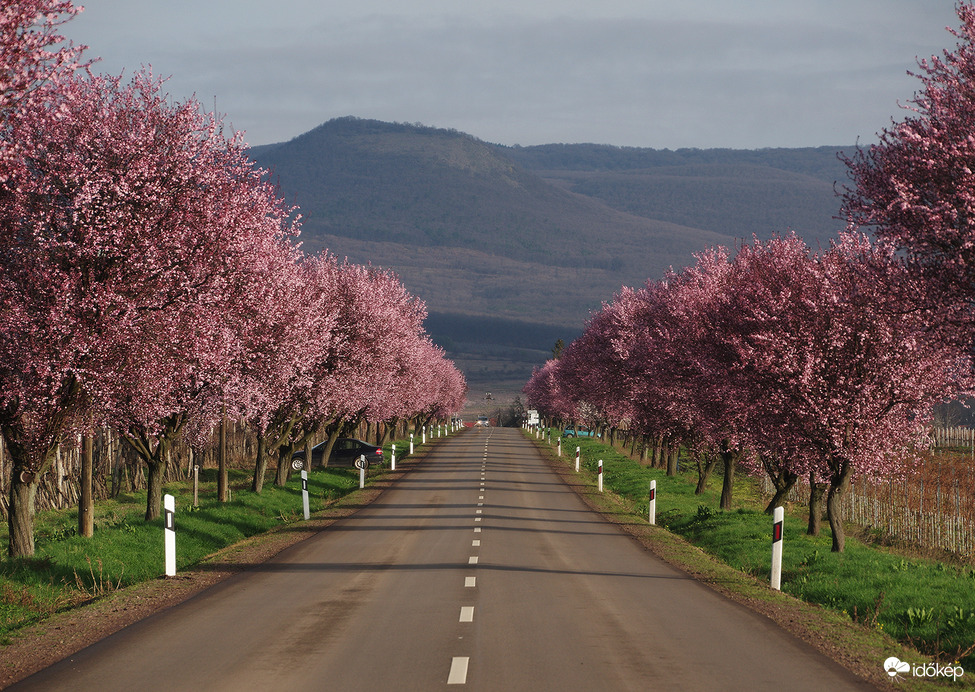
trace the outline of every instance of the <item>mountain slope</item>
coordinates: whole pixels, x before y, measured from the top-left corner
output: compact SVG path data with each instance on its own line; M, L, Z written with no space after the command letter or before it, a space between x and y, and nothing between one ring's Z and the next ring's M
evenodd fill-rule
M332 120L288 142L253 148L252 157L273 174L287 200L300 205L303 218L301 241L307 252L327 250L339 256L396 270L408 289L423 299L431 312L430 331L464 369L472 385L494 379L485 389L504 390L496 380L505 379L517 392L534 365L545 359L558 334L568 342L579 333L587 316L624 285L636 285L693 262L692 253L717 244L733 247L738 239L796 230L812 245L827 243L841 225L833 217L838 206L833 187L845 174L834 148L744 151L696 150L661 151L585 144L508 147L490 144L456 131L351 118Z
M563 189L513 163L500 149L458 132L345 118L329 122L287 143L253 149L254 159L271 169L288 197L302 206L304 243L315 248L327 245L334 253L361 256L366 249L377 251L371 261L407 252L409 248L436 248L441 258L444 251L462 250L507 260L556 268L604 270L617 275L611 283L642 281L674 264L687 263L690 252L724 240L720 234L616 210L600 200ZM470 306L472 313L509 314L507 306L487 300ZM476 264L504 273L509 263L483 259ZM409 284L417 271L407 266L395 266ZM391 244L386 252L371 244ZM586 312L579 306L574 311L577 319ZM440 302L438 296L425 296L433 304ZM559 281L566 273L557 271Z

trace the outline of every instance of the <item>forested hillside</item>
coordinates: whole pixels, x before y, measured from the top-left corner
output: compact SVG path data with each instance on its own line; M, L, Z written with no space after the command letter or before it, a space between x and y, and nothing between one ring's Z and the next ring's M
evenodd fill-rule
M836 155L840 148L737 150L653 150L582 144L509 147L485 143L464 132L344 117L326 123L290 141L252 149L252 158L272 171L286 198L302 207L302 244L310 251L328 249L339 257L394 268L410 291L423 298L434 315L431 331L470 372L495 373L497 362L513 357L520 380L551 346L553 334L577 335L588 315L624 285L636 285L692 262L692 253L717 244L733 247L738 239L796 231L813 245L826 244L839 228L834 182L842 184L846 171ZM475 330L467 317L475 317L492 328Z

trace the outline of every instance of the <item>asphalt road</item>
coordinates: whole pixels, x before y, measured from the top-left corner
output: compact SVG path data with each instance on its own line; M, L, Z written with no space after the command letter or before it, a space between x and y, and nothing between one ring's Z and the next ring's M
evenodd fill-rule
M548 467L518 429L470 429L441 443L420 465L372 504L314 537L172 609L138 623L13 686L11 690L289 690L631 690L827 690L873 689L763 617L727 600L659 560L590 510Z

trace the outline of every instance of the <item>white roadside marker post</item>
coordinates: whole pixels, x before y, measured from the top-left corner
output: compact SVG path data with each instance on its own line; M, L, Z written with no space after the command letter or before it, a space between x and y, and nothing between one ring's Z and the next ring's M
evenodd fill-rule
M193 485L193 493L194 499L193 504L194 508L199 506L198 494L199 488L199 465L194 464L193 469L194 478Z
M580 447L577 446L576 450L575 459L575 471L578 472L580 471Z
M308 475L306 470L301 470L301 477L302 498L303 506L303 515L305 520L309 520L310 514L308 484Z
M781 590L782 543L783 537L784 509L782 506L774 508L773 524L772 560L771 569L771 588L777 590Z
M426 433L427 429L426 426L423 426L422 431L422 444L426 444L427 440L426 437Z
M166 576L176 576L176 571L175 522L174 518L175 512L175 497L169 493L164 496L164 534L165 556L165 570Z
M360 489L365 488L365 482L367 463L365 455L360 455L359 464L358 464L360 472Z
M603 460L599 458L598 463L597 475L598 481L598 491L603 493Z
M648 511L648 517L650 525L655 525L656 503L656 480L650 480Z
M561 438L559 438L558 441L558 449L557 453L559 458L561 458L562 454L562 449Z
M410 455L411 457L414 453L414 434L410 432Z
M396 448L395 444L392 444L391 449L391 470L395 471L396 467Z

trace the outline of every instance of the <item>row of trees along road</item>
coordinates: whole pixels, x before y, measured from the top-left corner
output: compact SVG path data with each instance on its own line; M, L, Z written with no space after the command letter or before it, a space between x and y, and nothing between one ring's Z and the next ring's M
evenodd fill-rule
M975 40L975 8L967 1L957 7L961 25L954 50L918 63L921 88L907 108L909 116L880 133L878 142L845 159L853 185L843 189L841 210L850 227L827 249L814 253L796 235L742 245L733 257L722 247L699 254L695 265L634 290L624 287L609 304L591 318L582 337L534 373L524 390L531 403L552 419L581 421L595 426L617 426L697 452L702 472L719 462L725 467L722 508L730 508L733 472L737 464L770 476L776 490L769 512L801 476L810 478L810 532L817 533L824 492L834 551L843 551L844 537L838 499L853 475L882 478L902 471L914 448L924 447L934 404L971 391L975 292Z
M0 120L0 424L13 467L9 513L10 556L33 555L34 493L59 444L102 426L114 426L148 465L147 521L159 515L166 448L178 434L198 445L208 444L215 424L228 416L248 421L260 439L253 488L260 493L269 454L277 452L279 483L292 450L323 431L333 440L348 421L444 417L459 409L466 399L465 379L424 332L425 306L387 272L302 253L293 241L298 232L298 211L280 200L265 171L252 165L240 134L225 135L219 116L203 112L196 100L173 104L162 91L162 82L143 69L128 79L98 75L80 61L82 49L63 42L58 29L79 11L69 2L23 0L7 3L0 15Z

